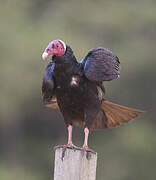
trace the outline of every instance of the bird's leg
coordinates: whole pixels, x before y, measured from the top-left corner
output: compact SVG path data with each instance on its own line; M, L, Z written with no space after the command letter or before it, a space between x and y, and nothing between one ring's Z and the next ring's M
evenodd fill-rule
M61 145L55 146L55 149L60 148L64 148L71 147L75 146L72 144L72 125L68 125L67 130L68 128L68 141L66 145Z
M85 138L84 139L84 143L82 149L86 151L87 151L87 158L88 156L88 152L91 152L95 154L97 153L91 149L88 148L88 141L89 131L88 127L85 127L84 130Z
M67 147L71 147L73 145L72 142L72 125L69 125L68 128L68 140Z
M72 141L72 125L68 125L68 142L66 146L68 147L75 148L79 148L73 144Z
M72 125L68 125L68 129L67 127L68 131L68 143L65 145L61 145L55 146L55 149L59 148L63 148L62 151L62 158L61 156L62 162L65 155L66 149L69 148L75 149L73 148L77 149L81 149L80 148L74 145L73 146L72 139Z
M65 152L68 147L71 148L76 148L76 146L72 144L72 125L68 125L68 143L63 147L62 154L62 158L61 156L62 162L64 157L65 156Z
M83 147L85 150L88 150L88 140L89 130L86 126L84 129L85 137Z

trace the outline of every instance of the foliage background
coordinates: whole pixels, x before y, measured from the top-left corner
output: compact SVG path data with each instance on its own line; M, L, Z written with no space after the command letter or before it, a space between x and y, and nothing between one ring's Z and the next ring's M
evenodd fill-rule
M136 108L142 109L146 111L144 115L125 126L104 131L91 132L89 143L90 147L98 152L98 157L97 180L139 180L156 179L156 158L155 154L156 146L156 123L155 118L156 96L155 70L156 66L155 56L156 48L156 1L152 0L90 0L80 1L46 0L0 0L0 98L0 180L32 180L53 179L53 163L54 157L53 146L66 143L67 135L66 129L60 114L55 110L51 110L44 108L41 97L41 84L43 71L47 63L41 60L41 55L48 42L54 39L62 39L72 47L78 60L82 59L90 48L98 46L106 47L114 52L120 59L122 68L120 79L105 83L106 91L106 98L114 102ZM83 130L75 127L74 132L74 143L80 146L83 142Z

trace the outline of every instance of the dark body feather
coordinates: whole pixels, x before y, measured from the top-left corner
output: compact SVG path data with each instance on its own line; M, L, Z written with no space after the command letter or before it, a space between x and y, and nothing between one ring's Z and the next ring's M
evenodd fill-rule
M54 76L54 71L53 73L55 65L52 61L50 61L47 66L43 76L42 87L42 92L43 100L49 102L50 102L53 97L55 93L54 94L55 89Z
M60 57L53 56L51 61L48 65L45 71L43 80L42 91L43 97L45 101L49 101L52 97L52 96L56 96L58 105L61 112L67 125L70 124L76 123L81 124L90 128L98 113L101 109L101 106L102 100L99 100L97 85L99 83L93 82L92 82L85 77L83 70L82 64L78 63L70 47L68 46L67 45L67 50L65 55ZM53 63L55 63L55 66L53 71L54 72L50 74L54 77L50 80L54 81L50 83L52 85L50 89L48 85L46 85L46 83L47 75L50 70L49 65L53 66ZM75 78L76 78L77 85L73 84L74 85L71 84L73 76ZM102 117L105 121L106 119L104 113L102 113ZM53 87L53 91L51 91L52 86Z
M118 108L118 105L111 104L104 101L103 96L104 88L101 81L108 81L119 77L120 72L119 67L119 59L110 51L106 49L102 48L97 48L90 50L86 57L79 64L77 61L70 47L68 45L66 52L63 56L53 56L45 71L43 79L42 90L43 97L44 101L50 102L54 96L56 97L56 101L55 105L51 105L48 107L58 107L62 114L64 118L66 125L73 124L78 124L83 127L87 127L90 129L101 129L118 126L120 123L127 122L133 118L136 117L138 112L135 109L135 113L130 113L133 109L126 109ZM123 117L121 114L121 122L118 114L122 113L123 111L124 113ZM117 121L113 118L118 117Z
M85 75L89 80L94 81L98 81L96 82L103 81L109 81L114 79L119 78L120 74L120 63L118 57L115 55L109 50L104 48L98 47L99 48L94 48L89 51L87 55L81 62L83 65Z

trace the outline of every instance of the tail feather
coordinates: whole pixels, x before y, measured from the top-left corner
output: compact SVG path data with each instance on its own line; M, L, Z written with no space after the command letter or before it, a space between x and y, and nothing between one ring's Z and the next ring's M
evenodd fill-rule
M57 102L54 102L50 104L46 104L45 106L49 108L58 109L59 109Z
M145 112L141 110L134 109L127 107L116 104L113 103L105 100L102 102L102 109L103 109L107 119L107 128L115 127L118 126L122 123L126 123L128 122L134 118L136 118L139 114Z

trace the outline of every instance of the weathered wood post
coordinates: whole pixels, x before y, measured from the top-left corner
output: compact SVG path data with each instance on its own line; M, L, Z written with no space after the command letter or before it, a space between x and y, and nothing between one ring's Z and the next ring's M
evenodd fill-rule
M63 148L61 147L55 149L55 159L54 176L54 180L95 180L96 178L96 171L97 157L97 153L89 152L87 152L83 150L75 148L71 149L72 148L67 148L64 155L64 157L62 160L62 156Z

